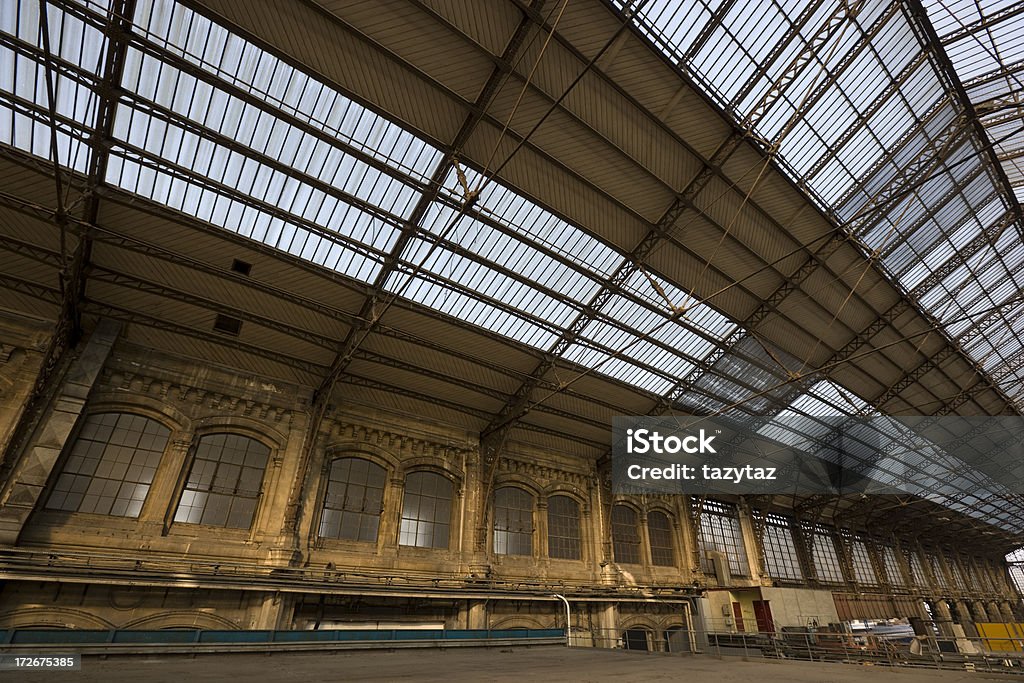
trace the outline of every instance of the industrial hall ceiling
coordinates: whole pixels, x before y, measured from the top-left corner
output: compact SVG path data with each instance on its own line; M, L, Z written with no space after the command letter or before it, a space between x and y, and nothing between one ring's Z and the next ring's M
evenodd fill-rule
M0 308L48 321L119 319L127 343L209 363L331 400L414 415L477 435L593 459L607 456L613 415L747 413L765 422L798 415L809 438L822 439L824 418L838 415L1017 416L1024 407L1024 222L1020 202L1024 194L1024 4L973 0L830 1L504 0L288 0L9 0L0 8ZM954 538L970 529L1007 548L1022 545L1024 498L983 476L942 477L923 466L924 493L878 501L795 498L774 504L865 524L924 525Z

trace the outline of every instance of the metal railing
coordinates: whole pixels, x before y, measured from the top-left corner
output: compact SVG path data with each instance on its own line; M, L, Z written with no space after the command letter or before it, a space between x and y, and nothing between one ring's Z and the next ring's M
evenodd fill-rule
M880 665L895 667L912 667L1008 673L1024 675L1024 636L972 637L947 636L935 634L891 637L863 632L835 632L824 629L784 627L776 631L707 630L701 627L690 630L678 627L662 630L644 627L622 629L573 629L572 638L575 646L589 645L652 653L679 654L696 654L721 658L734 657L749 659L778 659Z
M116 553L58 549L0 548L0 579L35 580L56 580L62 577L79 580L86 578L98 583L123 583L128 576L134 585L181 585L185 582L191 587L224 587L251 590L277 589L327 593L344 588L428 590L438 592L499 592L536 594L548 598L553 593L567 595L618 595L643 598L651 596L679 597L679 585L596 586L593 581L489 576L477 576L464 572L395 570L386 568L309 566L305 567L284 566L227 558L184 557L178 554L120 551Z

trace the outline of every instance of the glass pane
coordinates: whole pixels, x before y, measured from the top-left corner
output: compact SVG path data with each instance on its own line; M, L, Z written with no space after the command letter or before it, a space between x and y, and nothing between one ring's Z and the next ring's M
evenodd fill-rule
M648 534L650 542L652 564L660 566L673 566L675 563L672 525L667 515L661 512L653 511L648 514Z
M263 476L270 451L269 447L254 439L239 434L213 434L202 436L196 446L188 479L174 521L234 528L250 528L261 490Z
M452 489L452 482L439 474L428 472L412 472L406 478L405 489L399 539L400 545L423 547L446 548L448 543Z
M624 505L615 505L612 509L611 521L612 527L613 549L616 562L630 564L640 564L640 539L638 527L639 521L636 511Z
M511 487L503 487L496 490L494 496L494 552L498 554L519 555L533 555L533 516L534 500L531 494L522 489Z
M580 525L580 518L579 507L575 500L566 496L552 496L548 501L548 555L553 558L577 560L581 558Z
M63 467L46 502L48 509L132 517L137 517L167 443L171 431L159 423L146 417L122 413L106 413L87 416L64 461Z
M383 467L361 458L344 457L335 459L331 464L328 474L328 485L324 500L319 534L322 538L376 542L380 516L382 511L383 491L387 474Z

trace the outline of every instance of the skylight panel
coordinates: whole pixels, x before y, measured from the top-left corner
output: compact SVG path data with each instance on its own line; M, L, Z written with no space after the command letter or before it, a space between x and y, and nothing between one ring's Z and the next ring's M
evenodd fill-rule
M650 307L644 306L632 299L621 295L612 295L600 311L600 317L587 325L580 334L578 342L562 353L567 360L594 368L597 373L616 378L647 391L665 393L695 370L697 362L708 358L716 347L715 340L721 340L735 329L735 325L706 305L694 305L682 318L670 320L663 302L643 273L635 273L624 285L626 291L647 301ZM659 285L673 301L683 302L687 299L681 290L659 280Z
M397 269L385 282L385 290L433 309L538 349L547 349L557 341L558 334L542 322L514 312L507 307L497 305L497 301L486 301L477 294L453 287L451 283L425 275L411 275L410 267L406 265Z
M297 220L289 221L257 206L249 205L226 194L185 179L166 170L160 170L123 150L114 148L108 162L106 182L166 205L176 210L325 267L364 281L372 281L380 267L381 256L373 254L369 249L357 249L340 238L332 239L328 233L301 226ZM391 228L378 220L351 209L349 227L368 234L387 233L392 240Z
M732 334L738 326L729 319L707 304L697 303L693 295L688 294L678 287L655 275L636 272L623 283L624 289L655 307L666 310L669 302L675 307L685 306L685 312L680 319L681 324L695 326L715 339L722 340ZM663 298L651 282L652 279L668 299Z
M769 422L759 430L759 434L775 439L792 446L807 447L812 441L820 439L834 429L836 425L813 418L833 418L846 414L814 393L814 389L825 382L820 382L809 391L796 397L789 406L781 411Z
M939 142L957 118L952 95L930 59L922 59L918 33L900 8L882 3L867 3L823 44L815 46L815 55L791 80L753 128L758 137L777 143L783 169L808 188L811 201L821 201L844 221L871 210L870 198L920 155L946 154L945 162L911 195L886 207L886 215L852 224L869 249L882 251L882 267L905 288L912 289L954 256L953 252L1003 216L993 197L1007 194L985 170L984 145L969 128L957 133L962 139L950 150L941 150ZM640 10L632 18L670 57L679 60L702 32L710 37L683 66L719 105L741 123L811 38L818 33L835 6L824 2L806 21L798 38L785 45L768 45L783 36L776 21L777 3L738 3L720 16L698 8L669 8L666 1L652 11ZM948 333L960 333L965 327L954 319L977 312L992 302L985 289L1002 296L1013 271L1009 264L985 267L975 260L920 299L928 310L949 324ZM1024 57L1024 19L1023 15L999 21L946 47L963 81L985 77L1009 64L1007 53ZM926 0L926 5L941 34L959 31L977 12L991 16L997 9L969 4L950 13L941 2ZM997 87L970 89L976 102L1019 90L1021 83L996 80ZM1023 183L1002 199L1012 202L1024 195ZM784 10L790 22L806 7L799 5ZM996 148L1010 159L1021 156L1015 148ZM1003 165L1014 179L1024 175L1010 163ZM851 55L855 42L867 39L871 44ZM799 104L808 107L790 124ZM820 89L817 99L805 99L812 89ZM767 64L773 48L779 55ZM964 227L973 215L974 225ZM984 259L993 255L982 249Z
M409 184L391 176L282 120L271 116L248 104L151 57L130 48L126 56L124 82L129 87L140 87L142 96L165 108L210 128L213 132L297 171L322 181L399 217L408 216L421 194ZM119 124L132 130L146 132L150 123L143 114L121 110L119 115L143 116L144 121ZM175 149L166 145L155 135L148 135L152 140L147 149L160 155Z
M400 226L422 200L422 190L442 159L440 151L319 81L286 64L219 25L171 0L141 0L136 8L137 34L216 77L213 84L177 69L171 56L159 59L132 46L127 52L123 81L127 93L116 110L114 136L122 144L114 150L107 180L111 183L217 225L369 283L377 277L385 254L395 246Z
M956 66L961 79L966 81L983 74L998 70L1001 63L991 55L995 52L993 44L986 36L969 35L954 42L945 44L947 53Z
M597 280L580 272L582 268L574 268L532 247L530 243L498 230L468 215L464 215L451 206L441 205L435 202L430 207L422 222L427 230L450 241L492 263L517 274L543 287L573 300L582 306L589 302L602 286Z
M779 148L797 173L801 173L815 164L822 156L828 152L828 147L816 130L804 120L798 120L791 129L789 134L782 141Z
M767 369L776 363L752 337L746 336L737 340L728 351L719 357L709 371L704 372L692 383L698 391L709 396L718 397L729 406L754 414L764 414L774 410L779 403L787 401L797 385L788 382L781 369L777 371ZM776 348L776 352L786 357L784 353Z
M644 338L642 331L635 334L601 321L593 321L584 328L581 337L614 352L619 352L622 357L632 360L639 364L656 370L671 380L685 377L694 367L692 362L662 345Z
M137 23L153 39L181 57L280 108L290 116L316 124L339 139L387 163L397 170L427 181L441 158L440 152L412 134L389 122L341 94L189 9L171 0L140 0L136 10Z
M711 38L693 57L691 64L703 74L716 90L721 98L732 102L746 81L756 70L756 65L746 52L743 46L721 29L716 29Z
M492 179L483 188L471 213L478 213L483 217L493 220L520 235L522 241L535 243L539 250L552 252L561 256L602 279L610 277L624 261L623 255L611 247L580 229L567 223L514 191ZM452 203L461 204L464 192L456 173L453 169L448 175L443 186L443 191ZM482 176L472 169L462 168L468 186L474 190L481 186ZM538 257L544 259L545 266L553 261L537 251Z
M570 323L578 312L574 307L537 288L483 264L442 247L433 247L421 238L410 240L402 255L403 273L391 276L385 286L388 290L530 345L553 343L557 336L554 331ZM411 284L407 284L412 267L421 267L424 272L435 277L416 275Z
M397 237L398 229L382 220L383 216L375 216L372 227L352 216L352 212L374 215L343 202L338 196L327 194L276 168L189 132L175 124L161 123L154 124L151 115L119 105L114 133L115 138L131 144L126 138L131 138L143 152L194 172L197 177L205 178L231 189L250 196L267 205L304 218L370 246L386 251ZM366 174L353 179L345 188L364 195L367 201L375 198L375 182L366 182Z
M669 321L666 315L651 310L631 300L617 295L611 297L601 309L601 313L621 323L628 328L648 332L650 337L667 345L685 358L703 360L716 348L716 344L701 334L677 321Z
M36 107L36 115L27 115L6 98L0 95L0 142L49 160L51 156L51 128L49 114L49 97L45 66L6 47L0 47L0 92L15 96ZM56 115L75 123L58 123L57 154L60 165L81 172L88 171L92 151L84 139L95 119L99 100L88 85L53 70L52 75ZM97 29L51 5L47 5L50 50L55 58L67 61L96 76L97 81L102 70L107 46L106 36ZM6 2L0 8L0 31L41 51L45 48L42 36L38 2L24 0L20 2ZM92 2L82 2L83 6L96 7ZM71 125L77 125L77 131L71 129Z
M879 93L883 92L890 80L887 71L887 65L880 61L873 51L865 50L852 59L850 65L839 74L837 81L838 87L833 92L841 93L855 111L865 112L875 104ZM883 107L890 106L899 97L894 94L888 97ZM903 65L890 65L897 73Z
M48 5L47 21L50 31L50 49L55 56L77 65L97 75L101 73L106 47L105 37L102 32L78 18L64 12L56 5ZM40 3L30 0L21 0L13 3L4 3L0 8L0 30L42 49L43 44L40 26ZM74 0L83 7L104 12L107 4L84 0Z
M834 139L855 124L857 120L857 110L849 100L847 93L838 89L826 90L819 100L807 113L802 119L813 129L822 131L821 135Z
M745 45L753 62L761 63L768 58L771 52L792 24L787 16L774 4L762 10L751 3L736 3L733 8L734 12L745 14L743 29L738 36L738 40Z
M523 312L549 322L554 327L561 328L568 324L578 313L577 309L526 281L522 281L470 258L455 253L445 248L432 248L424 239L417 238L410 241L402 256L403 261L409 264L420 265L423 269L464 287L468 290L504 302Z
M628 360L585 344L575 343L568 348L561 358L593 370L597 373L620 380L645 391L659 395L666 394L674 383L660 374L639 366Z
M822 405L826 405L842 414L869 413L874 411L867 411L868 406L867 402L831 381L824 380L817 383L811 388L810 392Z
M51 126L43 67L0 46L0 142L45 159L51 159ZM54 76L57 122L57 155L60 165L83 173L87 171L91 154L86 127L69 123L95 120L96 103L89 100L89 89L62 76ZM2 68L9 64L14 67L10 72Z
M674 0L651 0L640 6L638 16L647 18L650 23L643 24L644 27L656 28L656 33L668 44L674 46L683 54L690 46L690 40L696 37L701 28L710 20L712 12L717 10L724 0L713 0L709 2L679 3ZM633 3L615 0L615 4L624 9L629 9Z

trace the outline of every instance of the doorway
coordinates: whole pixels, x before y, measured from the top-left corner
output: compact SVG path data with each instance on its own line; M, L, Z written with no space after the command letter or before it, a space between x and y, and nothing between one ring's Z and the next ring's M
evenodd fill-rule
M772 616L768 600L754 600L753 605L754 613L758 632L765 633L773 633L775 630Z
M623 632L623 637L622 637L624 648L630 650L635 650L648 651L650 648L648 635L648 631L644 629L628 629Z

